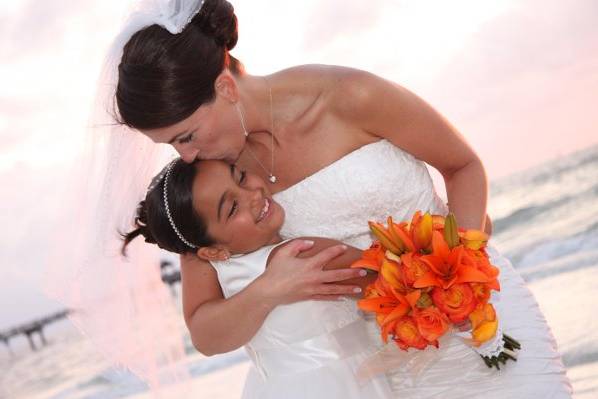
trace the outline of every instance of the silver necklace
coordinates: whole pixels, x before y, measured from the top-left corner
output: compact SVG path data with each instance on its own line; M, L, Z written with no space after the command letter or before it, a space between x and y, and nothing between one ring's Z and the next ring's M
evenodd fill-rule
M268 180L273 184L277 182L277 177L273 174L274 168L274 133L273 110L273 103L271 86L265 77L262 77L268 86L269 94L270 109L271 135L271 166L269 172L265 167L252 151L249 145L247 145L247 148L254 159L260 166L268 176ZM241 117L241 123L246 137L249 135L245 127L243 114L237 106Z

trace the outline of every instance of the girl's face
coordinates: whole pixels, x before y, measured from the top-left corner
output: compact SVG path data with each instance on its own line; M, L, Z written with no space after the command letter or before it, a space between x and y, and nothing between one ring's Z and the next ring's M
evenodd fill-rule
M223 250L231 254L238 254L251 252L269 244L279 242L280 238L278 234L284 220L284 209L272 199L268 186L261 178L256 175L240 170L234 166L221 161L208 160L200 162L197 174L193 183L193 199L194 207L207 224L207 232L216 241L212 254L220 253L215 250Z

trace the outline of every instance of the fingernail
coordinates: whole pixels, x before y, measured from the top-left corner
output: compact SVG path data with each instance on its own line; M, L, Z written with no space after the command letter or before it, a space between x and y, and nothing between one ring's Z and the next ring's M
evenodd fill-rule
M347 246L345 245L341 245L341 249L346 250L347 248Z
M362 292L362 289L358 287L354 288L353 291L354 293L358 293Z
M313 245L314 243L314 241L310 240L304 240L304 244L309 245Z
M362 269L362 270L359 271L359 275L361 276L365 276L367 275L367 271Z

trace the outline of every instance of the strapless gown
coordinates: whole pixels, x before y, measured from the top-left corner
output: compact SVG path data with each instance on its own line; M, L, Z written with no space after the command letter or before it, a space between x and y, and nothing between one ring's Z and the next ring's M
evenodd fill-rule
M441 350L412 351L402 355L405 363L367 382L357 382L356 369L364 358L381 347L378 329L373 320L357 311L354 300L335 302L309 301L279 307L271 313L248 347L255 366L249 373L244 394L245 398L459 398L571 398L571 388L553 337L536 301L523 280L508 261L490 246L489 251L492 261L500 270L501 293L496 304L503 330L523 343L517 362L510 362L499 371L488 369L478 355L457 338L447 337L440 341ZM408 220L416 210L445 214L447 209L434 190L432 181L425 164L384 139L360 148L274 196L286 211L286 219L280 234L287 239L305 236L319 236L333 238L362 249L368 248L372 240L367 225L368 220L385 221L389 214L396 220ZM425 367L413 368L414 360L426 355ZM353 335L356 349L349 352L342 343L350 341ZM256 275L237 284L239 290ZM372 389L364 395L363 386L368 386Z

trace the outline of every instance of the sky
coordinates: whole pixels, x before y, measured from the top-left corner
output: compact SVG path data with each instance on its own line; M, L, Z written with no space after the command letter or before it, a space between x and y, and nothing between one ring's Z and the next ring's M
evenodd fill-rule
M349 2L338 0L277 1L273 0L233 0L239 21L240 39L232 54L243 61L250 74L267 74L293 65L315 63L343 65L367 70L409 88L431 104L457 127L484 161L490 181L575 151L598 142L598 23L598 2L591 0L490 0L482 2L473 0L380 0L369 2ZM127 1L81 1L53 0L48 2L28 1L0 2L0 182L0 215L4 229L0 233L0 260L4 272L0 284L0 330L62 307L44 296L40 288L51 236L60 227L61 215L56 212L62 200L61 177L68 173L67 166L79 149L104 52L127 12Z

